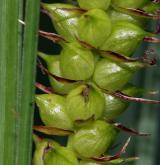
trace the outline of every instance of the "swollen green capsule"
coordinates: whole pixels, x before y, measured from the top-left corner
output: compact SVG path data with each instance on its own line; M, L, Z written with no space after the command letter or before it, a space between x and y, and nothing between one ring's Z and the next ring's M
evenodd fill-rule
M112 5L115 5L119 7L128 8L141 8L142 7L149 2L151 1L149 0L124 0L126 1L122 0L112 0Z
M50 73L54 75L60 77L58 78L63 78L62 73L60 67L60 56L58 55L48 55L41 52L39 52L38 55L42 58L44 59L47 64L48 69ZM65 81L57 80L56 77L50 76L49 77L50 83L54 91L55 92L59 94L68 94L72 89L76 88L79 84L78 82L71 82L73 83Z
M121 165L119 164L114 164L116 163L112 164L114 163L108 163L110 162L106 163L100 163L92 161L80 161L80 165Z
M97 163L93 161L84 161L86 160L82 161L84 160L80 161L80 165L99 165L101 164L97 162Z
M36 165L44 165L44 162L42 158L43 158L44 152L45 150L48 146L48 141L44 140L42 140L40 141L35 143L36 149L34 152L33 160L33 164Z
M94 71L94 57L91 51L87 49L82 47L78 42L74 42L72 43L66 43L63 45L63 49L60 55L60 68L62 72L62 76L65 78L73 80L85 80L89 79L92 75Z
M44 156L44 164L47 165L79 165L79 163L74 152L68 148L60 146L60 145L54 142L50 142L50 149L47 151L46 152Z
M127 108L129 106L129 102L125 101L124 101L121 99L115 97L109 94L104 94L105 96L105 102L106 100L105 108L104 112L103 117L107 119L114 119L124 112ZM123 93L130 96L134 96L140 94L141 91L142 90L130 84L128 84L120 91Z
M107 161L105 162L100 162L102 163L93 161L89 161L85 160L87 161L84 160L80 161L80 165L119 165L134 161L138 159L137 157L132 157L130 158L118 158L114 160L112 160L108 162Z
M126 21L120 21L113 24L112 32L111 34L105 42L104 42L100 48L101 50L105 50L114 52L128 56L132 55L133 54L135 50L143 40L145 36L149 35L151 35L143 30L143 29L132 23L130 23Z
M66 99L66 110L70 117L73 121L86 120L92 117L94 117L94 119L97 119L101 117L103 113L105 105L105 101L104 96L100 90L94 85L93 84L91 85L82 85L76 88L69 93Z
M107 13L102 10L98 9L92 9L82 15L79 20L78 27L78 35L79 39L88 43L92 45L97 48L98 47L102 45L103 43L107 38L110 35L112 26L111 21L108 16Z
M97 121L92 122L84 126L75 132L75 134L70 137L68 145L69 148L73 148L73 150L80 156L78 157L90 158L95 156L99 156L109 149L110 145L111 146L115 139L117 134L117 130L111 125L103 121L101 121L97 120Z
M113 162L114 163L107 162L109 163L100 163L93 161L80 161L80 165L120 165L120 163L115 163Z
M62 96L61 96L54 94L43 94L41 95L37 95L36 98L36 102L39 108L41 118L45 125L47 126L59 128L67 130L72 130L73 128L73 124L70 119L67 113L66 114L65 105L66 107L65 98Z
M146 4L143 8L143 10L150 13L154 13L158 11L160 8L160 3L156 3L150 2Z
M158 11L160 8L160 4L158 3L149 2L149 3L146 4L146 5L141 8L141 13L142 11L146 14L141 14L137 11L136 12L132 12L132 10L136 10L137 9L130 9L127 11L124 9L114 8L110 8L108 11L109 16L113 23L121 21L126 21L137 25L146 29L147 22L148 24L151 18L152 19L153 19L152 16L156 15L156 11L158 15Z
M144 66L143 63L139 62L140 61L125 62L119 61L119 62L112 60L108 58L103 58L97 63L93 77L94 82L100 87L107 90L112 91L121 90L124 85L132 78L136 71L137 71Z
M112 8L108 10L108 14L113 24L117 23L115 22L120 22L125 21L125 22L127 21L128 23L132 23L137 25L141 27L144 27L146 20L146 19L130 15L126 13L124 13L120 11L115 10Z
M92 0L92 2L89 0L78 0L79 6L84 9L88 9L86 10L91 9L93 9L98 8L103 10L107 10L110 5L111 0Z
M76 39L75 36L77 36L77 26L78 20L81 15L81 11L80 13L79 10L76 9L77 7L73 5L68 4L64 4L60 3L50 4L42 3L42 7L47 11L58 34L62 35L66 40L70 41L74 41Z

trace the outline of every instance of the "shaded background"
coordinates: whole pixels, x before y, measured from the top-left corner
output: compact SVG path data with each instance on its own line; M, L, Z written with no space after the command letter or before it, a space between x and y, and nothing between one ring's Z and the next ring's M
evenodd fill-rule
M130 144L127 151L127 155L134 156L132 155L138 156L142 159L133 163L128 163L131 165L160 165L160 151L159 153L160 145L160 137L159 139L160 133L160 105L154 105L135 103L131 103L129 108L118 120L127 126L132 127L139 130L144 132L151 133L151 137L139 137L133 136ZM157 66L152 67L142 70L137 74L133 80L133 83L138 86L142 87L148 91L157 90L158 92L155 96L144 94L144 98L148 98L160 100L160 92L159 94L160 86L160 59L158 55L160 52L160 45L156 44L147 44L145 43L140 46L134 55L138 55L142 56L144 54L144 50L151 48L151 49L155 49L157 54L158 62ZM39 43L39 50L49 54L57 54L60 50L59 46L43 38L40 38ZM50 32L54 32L53 27L49 18L43 14L41 14L40 21L40 29ZM43 76L38 70L37 81L45 83L48 83L47 76ZM120 133L118 141L123 143L127 138L129 134L124 134ZM61 2L65 2L65 0L43 0L43 2L50 3ZM154 25L152 22L149 26L153 29ZM36 119L38 115L38 111L35 112ZM64 137L60 140L64 141ZM37 118L35 123L38 123Z

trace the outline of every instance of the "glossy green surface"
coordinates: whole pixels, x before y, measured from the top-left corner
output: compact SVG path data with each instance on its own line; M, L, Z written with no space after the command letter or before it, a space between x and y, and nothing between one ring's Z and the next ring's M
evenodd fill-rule
M34 165L45 165L43 164L51 165L55 164L58 165L79 165L78 161L74 152L67 148L62 146L59 144L57 142L46 139L40 139L36 140L35 138L36 150L34 154L33 159L33 161Z
M120 99L108 94L105 94L105 110L103 116L107 119L114 119L120 115L125 111L126 111L129 105L129 102L127 101L123 101L125 100ZM138 88L134 86L130 85L126 85L121 91L125 94L131 96L137 96L140 92L141 90Z
M44 152L48 146L48 141L43 140L39 142L34 143L36 144L36 149L34 153L33 160L33 164L36 165L44 165L43 156L44 156Z
M77 42L72 42L74 43L65 43L61 52L60 57L60 68L62 72L63 77L66 78L73 80L84 80L88 79L92 76L94 69L94 57L91 51L83 47Z
M103 58L97 63L94 74L93 79L96 84L100 87L107 90L112 91L120 90L133 76L137 70L138 71L142 66L143 65L139 62L125 62L127 63L119 62L119 63L106 58Z
M53 164L58 165L79 165L78 161L74 152L71 150L67 148L60 146L57 145L56 147L54 143L53 145L50 146L53 147L53 148L44 155L44 160L45 164L50 165L55 165Z
M47 64L47 65L49 72L53 74L54 76L58 76L58 78L63 78L60 67L60 56L58 55L48 55L41 52L38 53L38 54ZM54 91L55 92L59 94L68 94L72 89L76 88L79 84L78 82L73 83L71 82L67 82L62 80L58 80L54 77L53 76L49 76L49 80L52 87Z
M102 10L98 9L92 9L82 15L79 20L78 27L78 35L79 39L88 43L92 45L97 48L98 46L99 48L108 37L110 35L112 26L111 21L108 16L107 13Z
M108 14L110 18L114 24L117 22L121 21L125 21L135 24L139 26L144 26L144 17L143 19L135 16L130 15L126 13L121 12L113 9L114 8L110 8L108 11Z
M103 10L107 10L110 4L111 0L92 0L92 4L90 0L78 0L79 5L81 8L89 10L87 9L93 9L98 8Z
M73 149L80 157L84 157L87 158L95 156L99 156L105 152L111 146L115 139L117 134L117 132L113 126L109 124L105 123L107 122L97 120L97 121L92 122L81 128L73 135L70 137L68 147L73 148Z
M81 85L70 92L66 98L66 110L68 114L73 121L80 120L86 120L92 118L92 117L96 119L100 118L102 115L104 110L105 102L104 96L97 87L93 86L93 85L88 88L86 85ZM86 91L86 95L84 90L88 90L90 91ZM84 95L83 93L84 91Z
M40 115L42 120L47 126L59 128L68 130L72 130L73 128L73 126L69 116L67 114L65 109L66 105L65 101L65 97L54 94L43 94L41 95L37 95L36 98L36 102L38 106L40 111Z
M117 165L128 164L126 163L134 161L138 158L130 157L132 158L123 158L125 159L121 158L114 160L112 160L108 162L107 161L105 162L99 162L91 161L87 160L89 161L85 160L87 161L84 160L80 161L80 165Z
M55 78L49 77L50 83L53 88L54 92L58 93L59 94L64 94L64 95L69 93L69 92L75 88L80 84L78 83L70 83L57 81Z
M150 2L150 0L124 0L126 1L122 0L112 0L112 5L114 5L125 8L139 8L143 7L146 3Z
M66 40L70 41L74 41L75 40L75 36L77 36L77 27L78 19L82 13L77 10L74 8L77 8L76 7L72 5L59 3L51 4L47 4L43 3L43 7L48 13L49 11L49 15L56 30L59 34L63 36ZM64 10L66 9L74 9L76 10Z
M105 41L100 48L103 50L107 50L111 51L128 56L132 55L137 47L143 42L143 38L148 35L143 29L136 25L128 22L126 21L119 21L114 24L113 25L112 32L108 38Z
M77 13L72 11L66 10L63 9L72 9L77 8L74 5L61 3L53 3L51 4L47 3L49 4L45 3L41 3L41 6L46 10L50 13L49 14L54 21L59 22L63 21L69 18L76 17L77 15Z
M100 163L98 163L91 161L80 161L80 165L100 165Z

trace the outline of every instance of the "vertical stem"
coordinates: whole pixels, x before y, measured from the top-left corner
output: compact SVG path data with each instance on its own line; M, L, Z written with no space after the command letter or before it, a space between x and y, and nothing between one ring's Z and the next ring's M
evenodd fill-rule
M17 42L18 44L18 21L17 23L18 15L18 0L8 1L10 0L3 0L1 1L0 10L0 147L1 151L0 158L0 165L14 164L12 163L15 162L15 155L13 154L16 150L16 146L15 142L17 134L16 129L16 118L18 117L16 107L16 103L17 95L16 91L17 83L17 71L18 67L17 66L18 62L17 62L18 47Z
M17 159L16 164L19 165L21 161L22 165L24 164L29 165L31 162L31 156L32 140L31 142L32 136L32 130L34 106L34 92L35 76L36 64L37 42L37 34L39 15L39 4L40 4L39 0L27 0L26 2L25 15L25 21L26 23L24 31L24 43L22 53L22 67L19 71L20 76L21 74L20 87L20 92L19 99L21 104L19 104L20 114L21 118L19 121L18 125L19 130L19 134L17 142L21 147L17 150Z
M39 0L1 0L0 11L0 147L1 151L0 158L0 165L31 165L31 146L33 115L33 106L35 75L35 67L37 40L37 35L39 12ZM25 13L25 19L26 25L24 29L24 37L20 26L22 26L18 24L18 19L21 18L23 10L23 6L26 6Z

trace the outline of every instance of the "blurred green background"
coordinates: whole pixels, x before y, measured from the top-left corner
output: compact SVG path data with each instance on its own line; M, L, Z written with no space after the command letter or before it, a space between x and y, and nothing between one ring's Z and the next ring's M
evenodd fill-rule
M155 105L135 103L131 103L129 109L117 120L129 127L131 127L143 132L152 134L148 137L142 137L132 136L132 139L127 151L127 155L132 156L139 156L141 159L129 165L160 165L160 151L159 153L160 145L160 137L159 139L160 133L160 105ZM143 96L144 98L148 98L160 100L160 58L158 54L160 55L160 44L148 44L145 43L140 46L135 54L139 56L143 56L145 49L154 49L157 55L158 62L156 66L150 67L146 69L142 70L137 74L133 80L133 83L138 86L143 87L146 91ZM40 50L49 54L54 54L59 52L59 46L54 44L46 39L40 38L39 43L39 50ZM53 32L54 30L49 18L43 14L41 14L40 23L40 29L50 32ZM117 142L124 142L129 135L127 134L121 134ZM66 2L63 0L43 0L43 2L51 3L60 2ZM37 80L41 82L46 80L41 76L38 71ZM155 91L156 93L155 95L151 95L147 94L147 91ZM149 26L153 30L155 25L151 22Z

